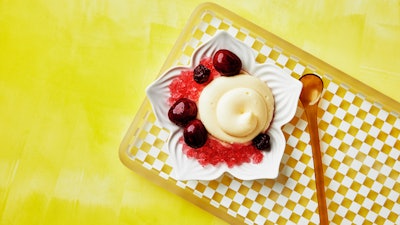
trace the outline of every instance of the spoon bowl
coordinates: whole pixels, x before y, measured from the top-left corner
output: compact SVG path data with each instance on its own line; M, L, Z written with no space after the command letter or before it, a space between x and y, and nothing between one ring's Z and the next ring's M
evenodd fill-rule
M301 77L300 79L301 83L302 81L303 87L302 91L300 95L300 100L302 103L304 107L305 107L318 104L319 101L321 97L323 89L323 82L320 77L314 74L306 74Z
M312 149L314 166L315 178L318 204L318 208L320 219L320 224L324 225L328 224L328 220L324 180L324 173L322 164L322 160L320 148L320 144L318 131L317 116L318 104L321 98L323 89L323 83L322 79L318 76L314 74L304 74L300 79L303 85L303 87L300 96L300 100L304 108L308 122L308 127L310 135L310 141Z

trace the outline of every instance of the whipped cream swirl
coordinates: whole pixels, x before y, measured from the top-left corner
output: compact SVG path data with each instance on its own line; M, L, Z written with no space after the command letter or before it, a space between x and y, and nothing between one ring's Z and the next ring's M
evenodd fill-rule
M267 84L256 77L246 74L242 74L229 77L222 76L215 79L204 88L199 98L198 107L200 118L207 130L211 135L223 141L230 143L245 143L250 141L256 136L268 128L272 120L274 109L274 99L272 93Z

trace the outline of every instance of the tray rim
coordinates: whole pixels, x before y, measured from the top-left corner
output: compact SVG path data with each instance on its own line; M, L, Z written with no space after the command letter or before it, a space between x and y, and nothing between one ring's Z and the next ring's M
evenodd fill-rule
M308 65L312 65L317 71L322 71L339 80L347 86L360 93L368 93L369 95L364 97L372 103L382 105L390 112L399 115L400 111L400 103L372 87L355 78L322 60L305 51L289 42L231 11L215 3L210 2L206 2L200 4L193 10L161 68L155 79L161 75L165 70L171 66L179 49L182 49L186 37L187 37L192 25L199 17L203 13L207 11L211 11L221 15L226 15L230 19L240 26L252 31L261 37L267 37L268 42L275 46L285 46L285 49L290 49L289 55L306 61ZM173 182L168 182L163 178L158 176L154 170L149 170L145 168L138 162L128 159L125 154L131 140L131 137L135 134L136 130L134 129L140 118L137 118L136 114L146 107L150 107L149 100L145 97L141 105L136 113L132 122L126 132L120 144L118 154L121 162L131 170L155 184L184 199L190 202L196 206L231 224L245 224L244 218L239 215L234 217L226 213L226 210L212 206L205 198L194 198L193 193L187 189L178 188ZM238 220L240 217L241 221Z

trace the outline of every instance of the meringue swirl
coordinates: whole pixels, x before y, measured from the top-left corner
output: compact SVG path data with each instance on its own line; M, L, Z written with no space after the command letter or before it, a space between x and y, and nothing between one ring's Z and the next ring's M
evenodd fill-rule
M245 143L250 141L260 133L268 129L272 119L274 110L274 99L272 93L267 84L255 77L247 74L242 74L229 77L222 76L215 79L204 88L199 98L198 107L199 113L198 115L209 133L213 136L223 141L230 143Z

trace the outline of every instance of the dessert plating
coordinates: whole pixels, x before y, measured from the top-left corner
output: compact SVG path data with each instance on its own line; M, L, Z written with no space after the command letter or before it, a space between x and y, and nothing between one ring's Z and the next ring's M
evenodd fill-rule
M266 83L242 70L242 64L240 58L232 52L226 49L220 49L214 53L213 57L206 57L194 70L182 71L180 76L176 77L169 86L171 92L170 105L173 101L174 96L180 96L172 105L168 114L170 120L179 126L183 126L183 150L185 154L198 160L201 165L217 165L224 162L230 167L237 166L243 163L258 163L262 161L263 156L258 150L270 150L269 137L265 132L271 123L274 110L274 99L271 91ZM268 144L264 144L266 139L254 138L261 134L268 136ZM182 93L183 87L191 92ZM195 98L190 100L193 93ZM194 114L198 112L197 119Z

